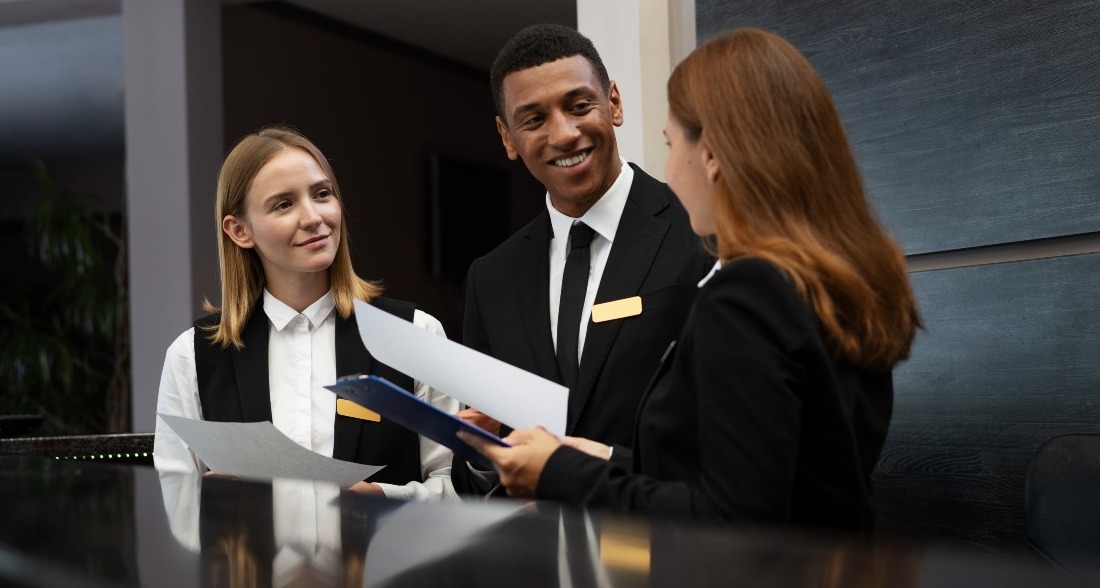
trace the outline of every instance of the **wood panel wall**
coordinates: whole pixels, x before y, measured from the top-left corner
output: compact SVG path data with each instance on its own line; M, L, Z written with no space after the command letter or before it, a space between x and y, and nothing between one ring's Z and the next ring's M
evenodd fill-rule
M727 29L755 25L782 34L804 52L825 78L845 122L873 206L908 254L937 269L910 274L928 328L918 336L911 359L895 371L896 399L894 418L876 477L882 531L941 541L960 542L1006 553L1025 553L1024 482L1030 457L1044 440L1062 433L1100 431L1100 271L1100 50L1100 3L1080 0L1036 3L1019 0L934 1L917 3L861 0L696 0L698 42ZM1075 256L1049 247L1050 241L1073 240Z

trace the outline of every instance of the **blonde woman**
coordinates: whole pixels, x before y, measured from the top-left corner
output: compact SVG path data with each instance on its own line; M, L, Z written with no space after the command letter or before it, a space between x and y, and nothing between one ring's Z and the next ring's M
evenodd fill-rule
M353 299L366 301L442 336L441 323L410 303L380 297L380 287L357 276L351 264L341 195L334 174L321 151L298 132L273 127L243 138L227 156L218 178L216 209L218 227L222 305L177 338L167 351L158 398L158 413L217 421L254 422L267 420L296 443L321 454L349 461L386 466L380 473L352 489L397 498L425 499L454 495L449 476L452 454L448 449L384 419L374 422L337 414L335 395L322 387L352 373L374 373L388 378L449 413L458 412L458 402L374 360L361 343L353 314ZM205 467L172 430L158 417L153 461L159 471L206 471Z

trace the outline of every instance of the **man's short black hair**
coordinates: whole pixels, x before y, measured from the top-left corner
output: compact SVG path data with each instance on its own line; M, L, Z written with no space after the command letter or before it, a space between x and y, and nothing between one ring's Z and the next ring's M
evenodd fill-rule
M555 24L537 24L526 27L513 36L500 51L493 62L490 74L490 82L497 113L505 120L502 85L504 78L512 73L580 54L590 63L600 82L605 93L610 90L610 80L605 67L591 40L572 28Z

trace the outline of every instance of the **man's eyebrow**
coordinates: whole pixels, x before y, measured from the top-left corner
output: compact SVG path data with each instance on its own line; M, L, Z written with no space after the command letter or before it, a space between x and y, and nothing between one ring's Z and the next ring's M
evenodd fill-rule
M583 95L595 95L598 93L592 88L585 85L573 89L565 93L563 97L566 100L571 100ZM532 102L526 104L520 105L513 109L512 114L512 119L514 120L524 113L529 111L536 110L542 105L538 102Z

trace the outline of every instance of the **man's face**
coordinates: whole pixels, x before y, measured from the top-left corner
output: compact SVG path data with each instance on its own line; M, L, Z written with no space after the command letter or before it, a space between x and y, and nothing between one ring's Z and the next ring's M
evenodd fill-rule
M621 167L614 131L624 120L617 86L612 81L608 92L604 92L591 65L583 56L577 55L508 74L502 81L504 116L495 120L509 159L521 158L534 177L544 185L555 208L568 216L580 217L607 191L617 178Z

